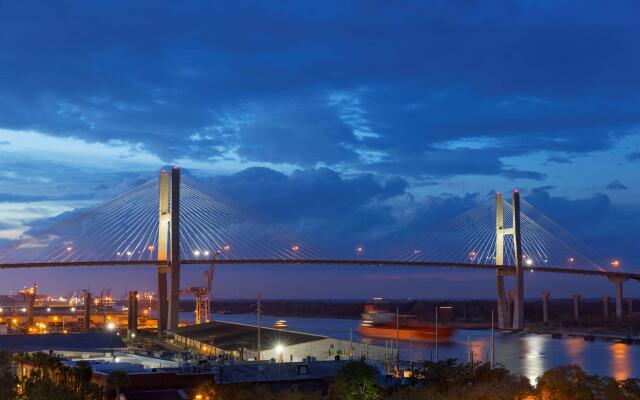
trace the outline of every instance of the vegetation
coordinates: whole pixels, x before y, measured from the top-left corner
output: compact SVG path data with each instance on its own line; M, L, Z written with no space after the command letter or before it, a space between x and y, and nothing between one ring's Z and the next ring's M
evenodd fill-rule
M87 363L79 362L74 368L66 365L58 358L50 356L44 353L21 353L11 354L7 352L0 352L0 399L5 400L104 400L104 392L100 387L90 382L92 375L91 366Z
M487 364L479 363L473 364L459 363L452 359L436 362L423 362L416 367L405 385L383 387L376 384L376 369L363 361L351 361L338 371L335 384L330 386L327 393L302 391L295 387L285 390L276 391L266 385L221 385L207 384L197 389L202 399L213 400L442 400L448 399L469 400L640 400L640 380L634 379L620 380L588 374L577 366L566 366L550 369L539 378L533 387L526 378L516 375L501 367L492 368ZM12 354L0 351L0 400L114 400L129 383L129 377L121 371L110 372L107 380L108 392L91 382L92 372L89 363L80 361L73 367L66 366L60 359L41 353L30 354L22 353Z

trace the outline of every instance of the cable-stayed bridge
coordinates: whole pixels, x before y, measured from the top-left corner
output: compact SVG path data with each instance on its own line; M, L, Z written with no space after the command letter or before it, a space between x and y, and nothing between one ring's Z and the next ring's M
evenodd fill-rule
M284 231L274 224L255 216L232 200L214 192L199 190L199 183L174 168L170 173L162 171L159 178L147 182L105 204L69 216L10 247L0 250L0 269L19 268L136 265L156 266L158 271L159 319L160 331L177 327L181 265L204 264L276 264L351 265L463 268L496 270L499 327L507 328L510 320L505 293L505 278L513 277L515 281L513 329L524 328L524 271L533 271L599 276L608 278L616 283L616 309L619 319L622 312L622 283L629 279L640 280L640 275L616 270L617 262L605 259L521 198L517 190L513 192L509 203L500 192L492 199L435 227L425 227L422 235L386 246L368 246L356 243L347 250L334 248L327 250L307 239Z

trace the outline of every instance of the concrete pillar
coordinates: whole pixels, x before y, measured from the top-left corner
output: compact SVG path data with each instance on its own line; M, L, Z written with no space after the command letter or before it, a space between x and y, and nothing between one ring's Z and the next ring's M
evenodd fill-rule
M543 322L545 325L548 324L549 319L548 306L549 302L550 292L542 292L543 315Z
M604 296L602 297L603 303L603 308L604 314L603 312L604 320L607 321L608 321L609 308L609 303L610 297L608 296Z
M610 277L609 279L615 283L615 294L616 316L619 323L622 319L622 314L623 292L622 283L627 280L626 278L616 277Z
M33 290L30 290L27 296L27 326L31 328L34 324L34 310L36 294L36 289L31 289ZM34 284L34 288L36 287Z
M496 193L496 232L495 263L499 266L503 265L504 257L504 226L503 203L503 198L501 193ZM504 271L497 268L496 273L497 301L498 325L498 329L504 329L510 326L509 314L506 300L504 280Z
M512 221L514 249L515 271L515 278L516 282L515 289L515 297L513 323L513 329L521 330L524 329L524 271L522 247L521 235L521 231L520 227L521 223L520 216L520 201L519 190L517 189L512 192Z
M161 171L159 179L159 213L158 236L157 258L158 262L158 275L157 279L158 285L158 335L162 336L163 332L167 329L168 311L167 282L167 274L169 266L169 262L168 255L169 251L168 247L169 243L169 229L171 218L171 213L169 207L169 181L167 171Z
M179 313L180 267L180 233L179 229L180 223L180 169L176 167L172 168L171 183L171 221L170 230L171 240L170 244L171 252L170 277L169 312L167 329L173 331L178 327Z
M133 333L137 333L138 315L138 291L130 291L128 298L128 331L129 337Z
M497 285L497 298L498 320L498 329L504 329L510 326L509 321L509 315L505 293L504 277L501 270L496 270L497 276L496 275Z
M509 327L512 327L513 321L513 314L514 316L513 310L514 296L514 292L511 290L508 291L507 304L508 315L507 322Z
M579 309L581 297L582 296L578 294L574 294L573 296L574 314L574 319L577 323L579 320Z
M84 307L84 311L83 332L87 334L90 330L91 316L91 307L92 299L91 294L90 292L85 290L83 293Z

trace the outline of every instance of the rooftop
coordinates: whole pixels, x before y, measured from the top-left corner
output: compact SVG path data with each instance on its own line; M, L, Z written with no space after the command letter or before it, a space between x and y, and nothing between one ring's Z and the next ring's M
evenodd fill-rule
M237 350L242 347L247 348L253 348L257 347L257 335L258 331L257 326L235 323L218 321L214 321L209 323L178 328L173 333L228 351ZM261 327L261 341L263 350L271 349L280 344L288 346L320 340L328 338L324 336L286 330Z
M62 351L75 352L108 352L126 348L125 344L120 337L114 334L98 332L94 333L62 334L26 335L0 335L0 350L5 350L15 352Z

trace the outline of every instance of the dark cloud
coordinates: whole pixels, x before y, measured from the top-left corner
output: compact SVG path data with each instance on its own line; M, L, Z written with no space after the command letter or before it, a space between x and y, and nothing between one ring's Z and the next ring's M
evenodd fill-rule
M540 211L549 216L562 227L586 243L605 258L624 258L627 269L633 270L638 266L633 264L636 260L640 259L640 251L636 245L637 239L637 227L640 223L640 209L625 207L613 204L608 195L599 193L584 199L572 199L560 196L552 196L545 188L535 188L525 195L525 199Z
M235 153L243 160L295 164L303 167L349 165L350 169L371 170L362 166L363 152L384 153L404 175L423 175L414 158L433 151L434 144L464 138L494 138L505 154L518 155L543 150L583 153L608 148L638 123L638 100L627 94L640 88L640 56L633 49L640 30L633 17L639 10L635 4L577 6L571 3L551 5L515 2L475 5L444 3L379 4L355 3L348 7L338 2L268 7L261 3L226 4L222 7L194 2L179 5L118 2L100 5L79 3L56 7L50 5L4 4L0 25L0 86L0 127L37 130L58 135L72 135L92 141L124 140L137 143L168 161L186 157L202 160L224 159ZM450 160L435 156L432 175L450 169ZM459 171L478 170L479 160L459 159ZM481 167L491 174L505 175L501 168ZM354 131L376 134L357 138Z
M606 186L606 189L613 190L628 190L628 187L617 180L613 181Z

